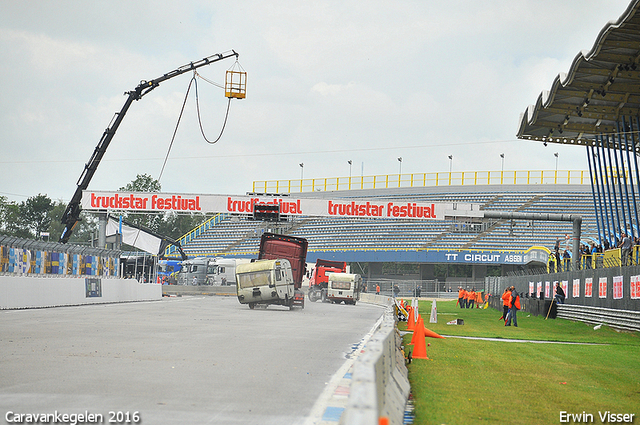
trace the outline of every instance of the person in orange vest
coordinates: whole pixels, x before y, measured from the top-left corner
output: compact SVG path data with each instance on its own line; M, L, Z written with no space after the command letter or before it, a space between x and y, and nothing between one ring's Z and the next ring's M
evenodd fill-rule
M377 283L376 286L376 295L380 295L380 287Z
M461 309L465 308L466 302L466 292L464 288L460 287L458 289L458 303Z
M483 304L483 300L482 293L483 292L479 291L477 292L476 293L476 308L480 308L480 305Z
M507 321L505 322L505 326L511 326L512 321L514 327L518 327L517 322L517 311L521 308L520 302L520 298L515 288L515 286L511 286L510 299L510 308Z
M510 298L510 294L509 287L507 287L502 295L503 307L503 312L502 316L498 319L501 320L506 321L509 308Z
M473 310L476 297L475 288L472 288L471 291L468 292L467 304L467 308L472 308Z

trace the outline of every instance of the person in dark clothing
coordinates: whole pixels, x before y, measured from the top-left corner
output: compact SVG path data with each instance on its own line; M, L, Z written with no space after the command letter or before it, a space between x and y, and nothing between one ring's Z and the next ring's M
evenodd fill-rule
M565 299L566 295L559 281L556 284L556 293L555 298L557 303L560 304L564 304Z
M520 304L519 295L514 286L511 286L511 295L510 308L507 321L504 326L511 326L513 320L513 327L518 327L517 322L517 310L519 310Z

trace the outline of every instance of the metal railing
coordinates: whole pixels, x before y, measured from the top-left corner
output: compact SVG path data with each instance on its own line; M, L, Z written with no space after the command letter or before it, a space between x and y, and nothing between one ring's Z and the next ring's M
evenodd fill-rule
M614 328L633 331L640 331L640 312L636 311L622 310L588 306L578 305L559 304L557 311L557 318L561 318L575 321L579 321L592 324L603 324Z
M228 217L228 214L219 213L204 222L200 225L181 237L178 242L182 246L195 239L201 235L212 227L218 224L223 220ZM176 245L168 245L165 251L165 257L171 257L180 258Z
M282 180L253 181L253 192L262 193L297 193L308 192L394 188L448 186L500 185L570 184L574 185L591 184L589 172L584 170L546 170L530 171L477 171L443 172L359 176Z
M580 270L599 269L626 266L640 265L640 244L632 247L629 257L625 259L622 256L622 250L619 248L610 249L602 253L595 253L581 256L579 264ZM527 273L529 274L548 273L573 271L573 266L570 259L565 258L561 259L560 264L556 266L556 261L554 261L554 257L550 254L547 270L535 270L539 273Z

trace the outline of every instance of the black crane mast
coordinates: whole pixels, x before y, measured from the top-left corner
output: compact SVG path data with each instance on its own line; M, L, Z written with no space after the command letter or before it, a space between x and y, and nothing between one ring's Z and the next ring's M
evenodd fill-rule
M148 81L141 81L139 85L132 91L126 92L127 98L121 110L114 115L109 127L105 130L88 163L85 164L85 167L77 183L77 188L62 217L61 222L66 226L59 240L62 244L68 242L75 226L80 219L80 214L81 210L80 203L83 191L86 190L104 154L129 108L134 100L139 100L166 80L206 65L234 56L238 58L239 54L232 50L228 52L216 54L202 59L198 61L189 63L158 78Z

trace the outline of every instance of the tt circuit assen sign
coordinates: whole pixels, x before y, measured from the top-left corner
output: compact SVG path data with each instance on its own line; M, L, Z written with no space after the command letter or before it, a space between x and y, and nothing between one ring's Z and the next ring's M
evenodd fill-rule
M194 195L190 194L84 191L81 205L83 210L107 210L149 212L185 212L208 213L215 212L237 214L252 214L256 205L279 205L279 212L284 215L301 216L380 218L401 218L421 220L442 220L453 215L481 214L477 205L469 204L462 205L458 204L407 202L371 200L349 200L341 199L337 200L283 197L279 196Z

